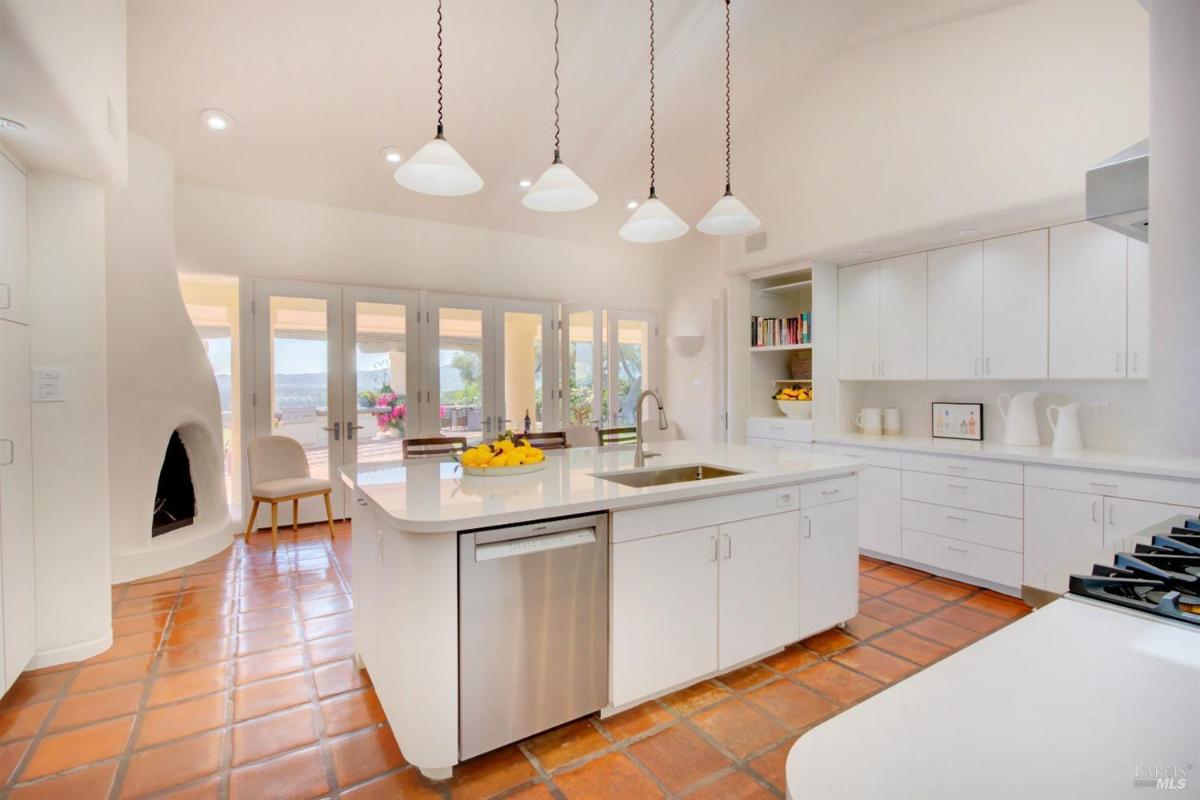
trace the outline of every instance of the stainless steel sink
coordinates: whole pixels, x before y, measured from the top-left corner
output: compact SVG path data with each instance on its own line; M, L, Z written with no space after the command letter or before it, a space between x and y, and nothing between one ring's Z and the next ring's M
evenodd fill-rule
M742 470L734 470L703 464L686 465L656 469L597 473L596 477L628 486L639 488L705 480L743 474Z

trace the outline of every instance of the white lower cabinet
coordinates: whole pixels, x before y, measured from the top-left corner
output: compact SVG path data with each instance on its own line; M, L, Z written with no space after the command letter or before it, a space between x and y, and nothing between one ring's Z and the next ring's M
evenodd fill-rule
M801 588L796 579L798 572L803 577L800 537L800 513L792 512L720 525L719 608L719 669L727 669L774 648L796 640L801 613ZM856 581L846 585L852 586L856 597Z
M854 617L858 612L858 529L859 519L858 504L850 499L802 510L799 558L799 638L804 638Z
M880 555L900 557L901 553L901 518L902 510L901 470L882 467L867 466L859 473L859 546L863 549Z
M35 605L32 461L31 457L30 352L29 327L0 319L0 587L3 657L0 673L5 691L28 665L35 652Z
M1020 587L1022 579L1022 553L977 544L963 540L939 536L919 531L903 529L902 555L906 560L930 566L937 570L941 570L1007 587Z
M1125 538L1161 523L1172 516L1181 515L1195 516L1199 513L1197 508L1162 503L1111 497L1105 496L1104 501L1104 524L1103 543L1107 547Z
M620 706L714 672L718 667L718 586L719 528L706 527L611 545L610 580L611 613L610 652L611 705Z
M1103 496L1096 494L1081 493L1033 486L1025 486L1025 501L1024 581L1026 585L1049 591L1062 592L1067 589L1067 578L1071 572L1087 569L1094 554L1099 552L1103 544Z

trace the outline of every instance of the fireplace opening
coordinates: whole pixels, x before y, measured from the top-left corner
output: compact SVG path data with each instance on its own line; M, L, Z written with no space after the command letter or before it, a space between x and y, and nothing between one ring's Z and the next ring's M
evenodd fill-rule
M192 524L196 514L196 496L191 477L191 468L186 449L177 430L170 437L158 480L152 522L152 537L160 535Z

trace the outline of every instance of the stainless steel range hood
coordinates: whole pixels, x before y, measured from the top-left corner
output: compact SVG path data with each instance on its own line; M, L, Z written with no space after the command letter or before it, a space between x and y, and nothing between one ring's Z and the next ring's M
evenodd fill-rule
M1086 174L1086 219L1147 243L1149 232L1148 192L1149 188L1149 138L1120 152L1088 170Z

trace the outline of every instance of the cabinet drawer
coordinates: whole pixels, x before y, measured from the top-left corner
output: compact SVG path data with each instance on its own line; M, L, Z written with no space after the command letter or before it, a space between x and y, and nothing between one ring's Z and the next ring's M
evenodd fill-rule
M805 443L811 443L813 436L813 421L809 419L799 419L764 417L749 417L747 421L747 437L763 438Z
M962 540L1019 553L1023 548L1022 521L1016 518L905 500L902 507L902 524L903 528Z
M1032 486L1081 492L1192 507L1200 506L1200 483L1190 481L1055 467L1027 466L1025 470L1025 483Z
M809 454L813 452L813 446L810 444L786 440L755 437L747 437L747 445L754 446L779 448L802 453Z
M927 473L905 471L902 476L902 495L904 499L1019 518L1022 516L1022 485L956 477L945 477Z
M905 470L1012 483L1021 484L1023 467L1019 464L968 458L958 458L918 453L904 453L902 463Z
M853 499L857 496L858 479L856 475L843 477L801 485L801 506L806 509L835 502Z
M904 529L902 533L902 556L907 560L1008 587L1020 587L1022 578L1022 558L1020 554L965 541L912 530Z
M880 448L862 447L831 443L818 442L813 445L814 452L824 454L861 459L867 464L871 466L885 467L899 469L902 464L902 453L898 451Z
M799 509L801 492L799 486L789 486L652 506L614 512L612 516L611 539L613 543L642 539L663 534L709 526Z

